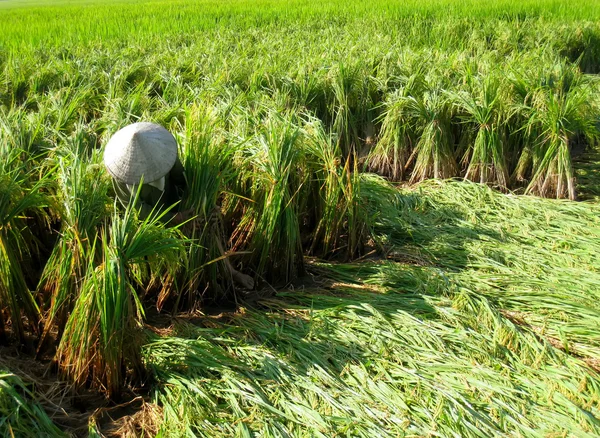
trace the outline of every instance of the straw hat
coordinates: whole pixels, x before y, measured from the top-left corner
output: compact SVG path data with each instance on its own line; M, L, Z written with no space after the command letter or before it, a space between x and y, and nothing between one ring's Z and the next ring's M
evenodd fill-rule
M158 124L143 122L128 125L115 133L109 140L104 153L104 162L109 173L119 181L128 184L138 184L143 176L144 182L151 182L160 179L170 171L177 159L177 142L171 133L163 127Z

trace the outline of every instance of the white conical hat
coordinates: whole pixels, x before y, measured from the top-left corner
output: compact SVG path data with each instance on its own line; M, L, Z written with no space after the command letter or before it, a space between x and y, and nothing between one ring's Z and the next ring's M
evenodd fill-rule
M105 149L104 156L104 162L110 174L119 181L128 184L138 184L142 178L147 182L158 180L167 174L176 162L177 156L177 142L171 133L163 127L157 124L145 122L141 122L128 125L115 133L110 139Z

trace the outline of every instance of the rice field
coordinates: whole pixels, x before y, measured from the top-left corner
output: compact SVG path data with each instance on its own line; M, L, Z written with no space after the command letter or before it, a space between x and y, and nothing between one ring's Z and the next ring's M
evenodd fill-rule
M322 1L70 1L8 0L0 2L0 397L0 436L284 436L481 436L591 437L600 435L600 271L600 207L598 203L600 8L590 2L496 0L489 2L442 0L395 2ZM158 214L144 219L115 202L111 181L102 162L103 147L117 130L136 121L153 121L168 128L178 141L189 187L177 209L193 209L203 226L192 231L163 224ZM237 292L218 249L222 241L235 268L253 277L257 290ZM223 219L209 220L217 207Z

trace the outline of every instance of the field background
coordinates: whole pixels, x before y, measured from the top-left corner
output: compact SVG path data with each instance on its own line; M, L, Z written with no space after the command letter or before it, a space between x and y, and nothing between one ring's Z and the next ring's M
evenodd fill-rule
M598 140L600 49L600 5L587 1L238 1L3 1L0 9L0 271L0 312L15 338L0 350L0 436L365 436L488 436L592 437L600 435L600 271L600 228ZM140 223L114 206L101 160L102 147L117 129L140 119L166 125L178 139L194 190L183 202L205 218L216 201L222 206L229 249L246 254L236 262L259 282L261 291L225 308L227 286L216 281L220 267L203 268L214 255L211 229L198 236L198 248L156 223ZM58 350L35 364L16 341L56 339ZM143 364L145 388L119 374L126 361ZM127 254L126 274L109 274L115 255ZM111 283L132 285L109 300L103 300ZM48 359L57 359L62 374L43 375ZM181 286L169 280L176 270L192 273ZM104 398L123 391L120 402ZM68 380L80 389L73 397Z

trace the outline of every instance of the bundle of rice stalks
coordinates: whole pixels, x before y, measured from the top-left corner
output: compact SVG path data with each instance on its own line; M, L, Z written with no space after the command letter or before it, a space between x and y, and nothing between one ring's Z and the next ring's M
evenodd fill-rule
M100 150L89 150L87 145L80 136L76 135L64 141L63 145L55 150L51 162L56 164L57 171L55 179L57 184L56 203L61 226L58 240L44 268L38 288L39 292L46 297L48 311L45 320L44 339L51 329L57 328L60 336L79 293L79 284L86 275L87 261L97 256L92 253L92 245L99 227L106 218L110 201L108 194L110 181L103 169Z
M225 142L217 124L217 114L212 110L193 107L186 111L185 130L185 137L181 143L183 147L182 161L185 169L187 187L180 209L192 212L196 219L183 227L184 231L189 231L190 244L185 265L180 266L177 283L182 283L183 290L178 292L188 291L189 307L194 305L197 298L201 297L216 300L222 299L233 290L231 273L226 262L223 258L223 243L227 241L221 215L219 204L221 195L238 174L234 171L233 159L234 149L231 143ZM164 288L158 302L159 310L172 292L175 288Z
M257 135L245 148L245 168L241 175L244 185L249 186L246 198L253 201L246 203L240 220L232 236L234 250L247 249L254 252L251 259L259 275L265 274L269 266L268 277L288 281L303 270L303 257L299 218L299 193L306 179L306 173L302 169L302 151L298 144L300 129L289 116L285 117L271 112Z
M311 217L315 224L309 252L325 257L339 256L342 252L347 260L360 254L363 245L366 238L365 227L365 219L362 215L361 197L357 161L353 155L346 159L342 157L341 149L334 136L325 132L321 123L315 119L309 119L303 128L304 134L303 146L306 152L307 164L311 174L308 186L313 193L306 192L312 201L307 206L307 215Z
M499 80L491 75L484 78L478 77L473 78L467 77L467 90L448 94L461 113L460 117L464 123L473 128L475 135L474 143L469 146L463 158L466 168L465 179L485 184L493 184L505 190L508 184L508 170L501 129L504 122L502 105L503 101L501 84Z
M93 242L87 262L87 273L81 285L79 295L67 322L57 353L57 358L62 371L79 387L87 382L106 392L108 396L118 396L126 377L127 370L131 370L134 379L142 377L143 369L140 360L140 349L143 339L141 326L145 313L142 301L145 286L157 277L165 275L174 275L174 271L184 256L184 241L178 237L176 229L165 227L160 221L162 215L154 215L141 222L136 219L133 210L129 207L122 217L115 213L107 230L102 232L100 239ZM100 245L102 263L95 265L95 245Z
M372 149L368 158L368 169L388 177L393 181L399 181L403 179L409 157L416 141L415 127L408 110L408 97L418 95L422 92L423 82L423 76L420 70L406 77L401 78L402 86L390 94L383 104L384 111L381 117L382 121L380 137L377 143Z
M432 88L421 96L411 96L407 98L406 108L413 122L420 127L419 139L409 159L407 164L415 163L410 179L411 183L430 178L443 179L456 176L457 170L454 142L451 129L451 109L449 100L443 90L439 88Z
M46 134L48 129L45 125L46 121L42 111L36 112L27 111L28 103L23 104L25 105L7 110L0 105L0 148L19 149L33 155L37 155L43 149L47 146Z
M6 324L10 322L13 333L20 341L24 341L26 332L24 321L28 321L30 330L37 334L40 314L38 306L26 280L31 274L28 270L32 265L26 261L35 249L35 238L28 227L28 216L33 215L44 217L45 213L43 209L49 201L43 191L50 178L48 174L43 176L35 174L26 168L27 156L24 152L17 149L4 150L0 148L0 341L6 340Z
M526 192L542 196L576 199L574 173L571 156L572 144L576 137L583 138L589 143L595 143L599 136L596 124L598 117L597 109L591 104L594 93L590 80L579 72L574 66L560 63L549 74L539 77L537 87L533 88L517 106L517 111L522 111L526 119L525 130L529 144L524 148L517 167L517 172L522 175L525 169L531 169L531 177Z
M332 71L329 87L331 95L329 99L329 112L328 116L331 120L330 127L331 131L337 134L338 144L345 158L358 152L362 137L372 136L372 125L371 121L367 119L373 103L371 92L371 84L369 76L362 70L362 66L348 66L341 63L338 68Z

